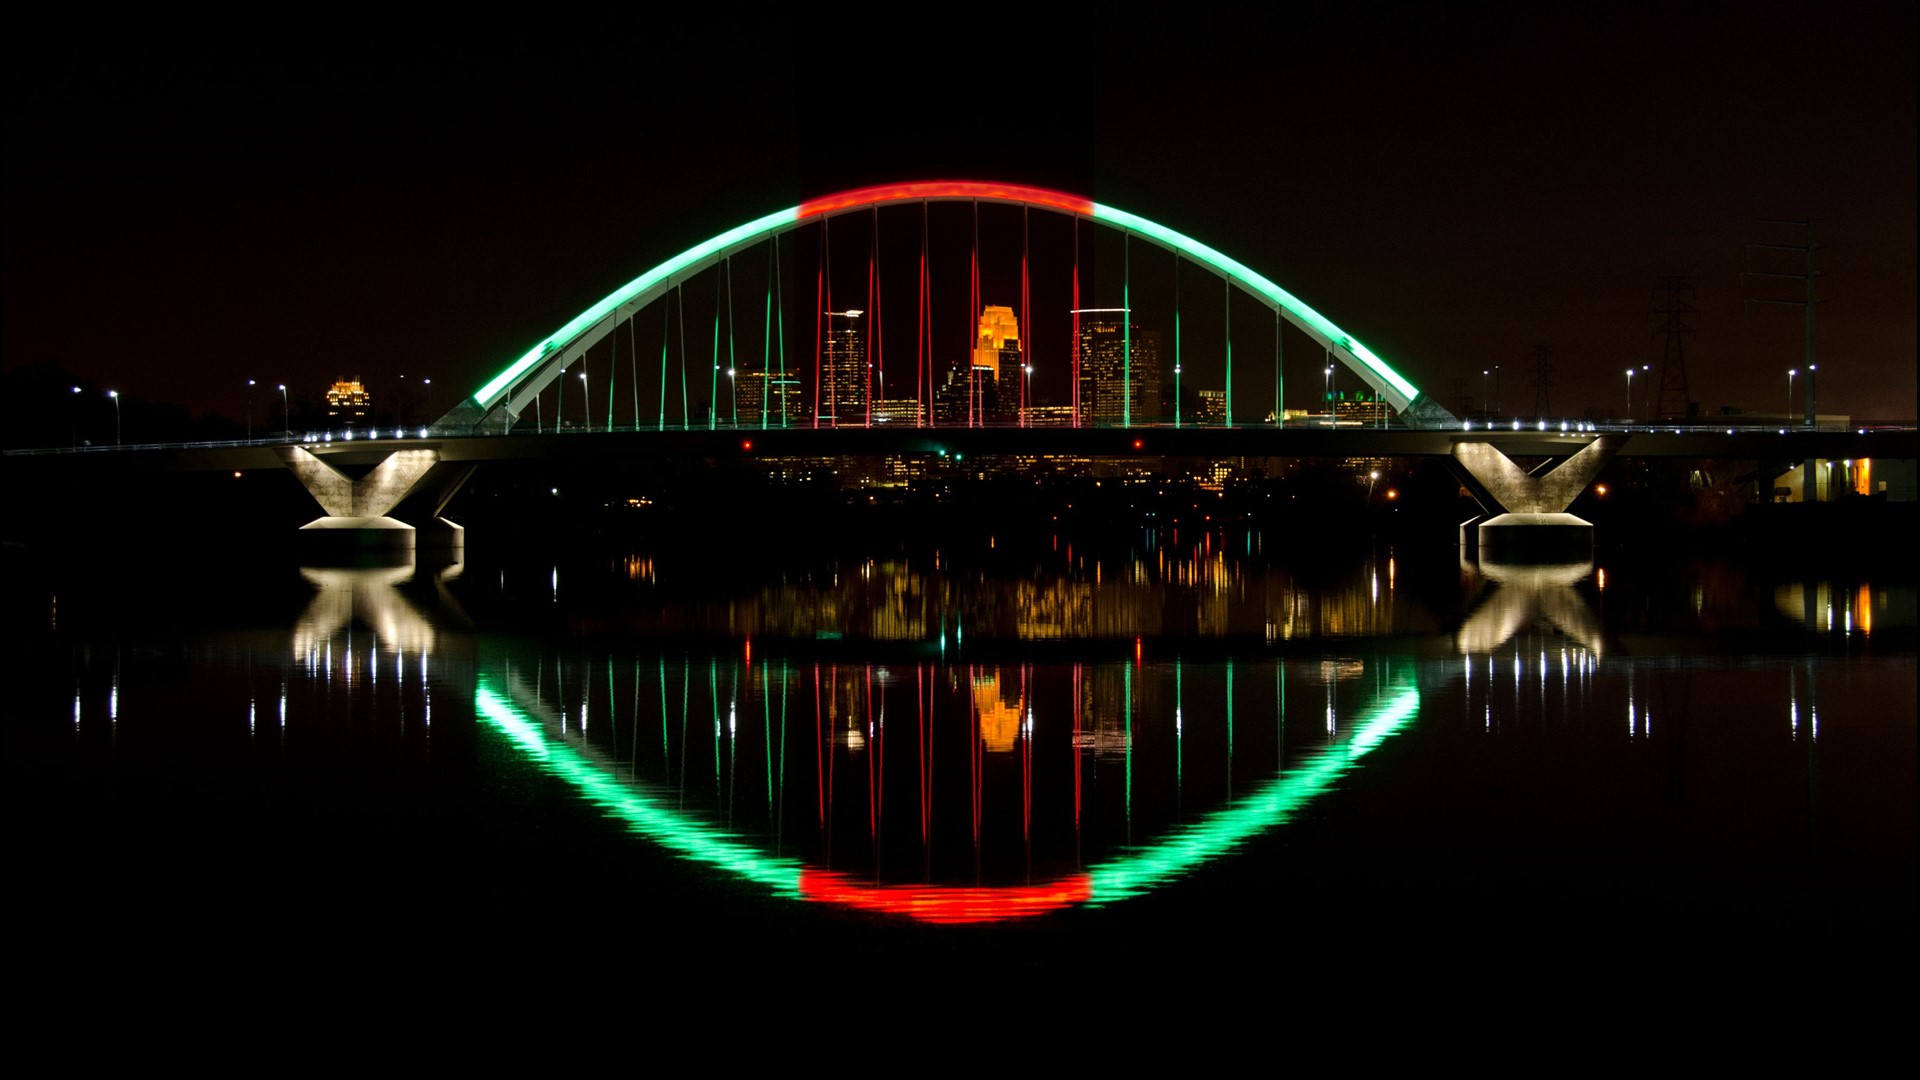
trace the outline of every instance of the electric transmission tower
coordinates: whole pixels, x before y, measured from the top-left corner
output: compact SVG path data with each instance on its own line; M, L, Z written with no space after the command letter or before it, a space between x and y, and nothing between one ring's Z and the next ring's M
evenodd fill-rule
M1812 221L1772 219L1760 219L1763 224L1797 226L1804 229L1805 243L1800 245L1768 243L1748 244L1749 260L1754 251L1788 252L1800 255L1805 263L1801 273L1749 270L1744 272L1744 276L1797 280L1803 284L1803 299L1794 300L1766 297L1749 299L1748 303L1763 303L1803 307L1803 354L1800 368L1795 373L1803 376L1803 423L1811 428L1816 421L1815 357L1814 342L1815 306L1822 301L1815 297L1815 281L1821 274L1815 267L1815 252L1820 246L1815 242Z
M1665 419L1684 419L1692 415L1692 404L1685 361L1685 339L1695 331L1685 320L1687 315L1697 314L1697 308L1687 301L1695 292L1685 275L1661 276L1659 286L1653 291L1656 302L1653 314L1662 318L1662 325L1654 332L1665 337L1659 388L1655 402L1654 416Z
M1537 418L1545 418L1551 415L1550 397L1551 375L1551 348L1543 343L1534 347L1534 382L1535 390L1534 411Z

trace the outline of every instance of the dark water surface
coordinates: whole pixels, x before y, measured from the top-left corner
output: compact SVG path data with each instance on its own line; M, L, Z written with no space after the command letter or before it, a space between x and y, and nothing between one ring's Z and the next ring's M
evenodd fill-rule
M1095 554L1051 536L851 558L754 557L643 543L564 559L518 550L386 569L104 565L80 574L13 566L7 757L20 806L14 877L29 897L23 926L67 973L111 971L150 990L185 968L267 988L308 973L474 987L581 966L664 982L868 972L938 979L1113 974L1354 988L1413 978L1428 987L1659 985L1677 977L1750 990L1852 982L1913 960L1915 883L1915 592L1911 581L1855 580L1713 563L1502 568L1390 552L1270 556L1257 533L1167 540L1145 533Z

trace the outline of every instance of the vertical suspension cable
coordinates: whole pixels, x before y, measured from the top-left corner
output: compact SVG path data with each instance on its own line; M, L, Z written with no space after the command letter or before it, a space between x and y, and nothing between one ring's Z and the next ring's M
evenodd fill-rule
M784 310L783 275L779 269L779 238L776 234L773 245L774 279L776 327L776 354L778 361L781 387L780 410L781 428L788 427L790 421L786 387L789 385L784 357L785 336L784 331Z
M1023 203L1022 210L1021 314L1020 318L1026 322L1018 340L1021 370L1019 374L1021 381L1021 403L1020 422L1022 426L1031 426L1029 393L1030 385L1031 357L1028 350L1028 343L1032 335L1030 297L1029 260L1030 254L1030 207Z
M688 380L684 283L680 283L675 287L678 298L680 350L680 361L683 411L682 410L682 431L690 428L690 406Z
M1131 427L1131 325L1132 321L1130 301L1130 230L1123 233L1123 303L1122 307L1123 337L1123 427Z
M932 373L929 368L930 343L929 308L930 301L927 259L928 231L928 203L922 200L922 224L917 309L918 327L916 341L916 399L919 425L932 426L935 420L934 411L935 399ZM924 402L921 401L923 385L925 390Z
M663 329L660 374L660 385L658 430L664 431L667 399L667 372L668 344L671 338L671 328L670 315L672 307L673 292L671 287L662 297Z
M1233 284L1230 277L1224 277L1223 282L1224 293L1225 351L1225 412L1223 418L1223 426L1233 427L1232 394L1232 352L1231 329L1231 301L1233 290Z
M737 325L734 307L734 291L731 270L731 255L726 260L727 321L728 325L728 364L730 411L730 426L738 429L737 382Z
M821 411L822 384L822 326L826 304L825 289L825 250L829 219L823 218L821 225L822 236L820 260L817 267L815 312L816 317L815 376L813 383L813 395L814 401L812 427L818 430Z
M1276 305L1274 309L1275 362L1274 400L1273 415L1276 427L1284 425L1284 415L1282 391L1283 379L1283 354L1282 343L1283 325L1279 309Z
M611 352L609 364L608 387L608 401L606 413L607 421L606 429L609 433L613 430L615 395L615 383L617 382L618 336L617 325L609 336L609 340Z
M771 255L774 245L769 245L770 258L763 323L763 356L760 370L761 380L760 430L766 430L768 405L772 390L772 360L771 349L773 318L773 288L774 260Z
M716 267L716 289L713 325L709 401L709 421L708 430L714 430L717 426L717 380L720 368L719 361L719 350L722 295L725 277L720 268Z
M1072 372L1071 413L1073 427L1081 427L1082 417L1081 387L1080 278L1079 270L1080 252L1078 237L1079 216L1073 217L1073 246L1071 342Z
M871 300L872 347L874 358L875 383L879 400L886 400L884 372L884 340L882 314L884 289L876 277ZM873 208L873 244L877 263L879 226L878 205ZM870 399L869 412L873 403Z
M637 310L626 321L629 336L630 380L632 387L633 411L633 429L638 432L641 423L640 404L638 389L637 356L637 341L635 324L638 314Z
M970 427L979 426L984 419L980 414L980 384L978 367L974 362L973 347L979 340L978 321L981 305L979 267L979 240L978 199L971 201L972 215L972 245L970 257L970 307L965 321L971 338L966 355L968 382L968 422Z
M867 292L867 312L870 319L870 330L864 337L864 389L863 394L865 406L862 427L871 428L872 406L874 339L877 335L877 327L873 321L877 314L875 307L875 267L877 236L877 205L873 210L873 229L870 234Z

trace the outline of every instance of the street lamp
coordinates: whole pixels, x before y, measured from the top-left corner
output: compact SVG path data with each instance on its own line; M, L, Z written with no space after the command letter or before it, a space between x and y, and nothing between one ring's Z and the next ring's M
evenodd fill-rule
M110 390L106 392L113 401L115 406L116 422L116 446L121 445L121 419L120 396L117 392L117 390Z
M1176 364L1174 371L1176 382L1174 399L1175 413L1175 428L1181 427L1180 400L1180 384L1182 369L1182 365Z
M1630 367L1626 369L1627 393L1627 403L1628 407L1626 417L1629 423L1633 420L1634 414L1632 380L1636 370Z
M725 370L729 380L729 388L731 403L732 426L738 428L738 408L736 379L737 369L730 367ZM608 423L611 429L611 416Z
M427 422L428 426L433 425L437 419L434 415L432 401L432 382L431 378L426 378L422 380L426 390L428 411L427 416Z
M1330 364L1325 367L1323 390L1329 427L1334 426L1334 419L1335 413L1333 401L1331 394L1331 382L1334 372L1334 366Z
M78 444L77 429L77 416L79 409L79 397L82 388L73 385L72 389L73 399L73 407L71 411L71 445L76 448Z
M1031 400L1030 388L1031 384L1032 364L1023 362L1022 367L1023 377L1022 400L1022 426L1031 426L1030 416ZM1176 386L1176 399L1178 390Z
M585 416L585 428L589 433L592 429L591 412L591 398L588 392L588 374L584 369L578 374L582 384L583 409Z
M247 438L251 442L252 434L252 405L254 388L256 384L256 380L249 378L247 382Z
M1376 470L1371 470L1369 474L1369 486L1367 500L1370 506L1372 492L1379 477L1379 472Z
M1794 379L1797 374L1797 369L1789 369L1787 384L1787 398L1786 415L1791 425L1793 414L1793 387Z
M1487 416L1491 417L1491 401L1489 387L1490 369L1483 369L1483 382L1482 395L1483 411Z
M278 384L277 388L282 395L283 401L283 430L290 434L290 408L287 396L287 387L283 384Z

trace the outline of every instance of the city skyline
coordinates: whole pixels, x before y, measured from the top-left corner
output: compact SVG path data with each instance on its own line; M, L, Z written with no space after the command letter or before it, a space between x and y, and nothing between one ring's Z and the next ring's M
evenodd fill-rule
M1802 317L1777 249L1803 242L1805 230L1768 221L1812 218L1818 288L1819 411L1862 419L1911 419L1914 385L1913 13L1891 4L1826 11L1778 4L1721 20L1711 12L1507 19L1395 9L1281 25L1172 24L1155 41L1152 63L1128 74L1052 74L970 97L938 88L863 105L858 123L828 134L803 114L755 115L739 97L789 77L796 61L776 30L753 44L774 66L715 101L683 103L610 141L624 121L583 92L517 98L483 82L463 97L404 90L318 97L268 85L261 97L175 82L26 85L7 123L22 163L8 178L6 372L52 367L94 387L261 423L267 397L246 383L320 393L342 368L359 373L379 400L400 382L433 379L440 410L621 281L704 238L810 196L876 182L939 177L1006 179L1081 194L1176 228L1263 273L1353 333L1450 409L1498 395L1505 412L1531 410L1535 350L1552 349L1554 411L1575 416L1648 389L1626 369L1660 359L1660 279L1685 275L1694 287L1687 374L1701 410L1785 411L1803 355ZM1059 401L1067 388L1055 360L1071 334L1035 329L1034 396ZM1351 34L1369 46L1335 62L1292 47L1260 67L1275 42ZM964 135L980 116L1001 117L990 151ZM565 166L512 153L531 146L564 146ZM1077 120L1063 129L1031 123L1061 110ZM910 298L887 294L890 320L910 312ZM1004 289L979 299L1021 307Z

